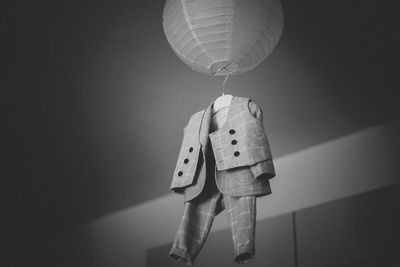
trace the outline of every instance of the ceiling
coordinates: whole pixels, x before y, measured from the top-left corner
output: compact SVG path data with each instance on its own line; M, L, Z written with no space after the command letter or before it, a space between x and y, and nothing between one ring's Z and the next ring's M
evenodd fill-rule
M7 6L4 59L6 69L0 90L1 147L0 162L1 187L4 209L4 229L16 228L21 239L29 235L33 239L53 234L62 229L171 193L169 187L180 146L183 128L192 114L204 108L221 94L222 78L216 78L193 72L177 58L167 42L162 29L162 14L164 1L144 1L67 1L11 2ZM399 119L399 31L398 2L386 1L384 6L381 1L300 1L288 0L283 2L285 26L281 39L272 55L254 70L229 79L226 92L239 96L249 97L260 105L264 113L264 122L275 159L372 126Z

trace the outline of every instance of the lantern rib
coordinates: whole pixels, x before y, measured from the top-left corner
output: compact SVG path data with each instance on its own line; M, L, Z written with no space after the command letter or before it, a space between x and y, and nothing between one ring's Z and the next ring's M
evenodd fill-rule
M192 36L190 32L188 32L178 38L177 38L176 42L173 43L176 45L180 44L180 47L184 47L185 46L194 39L189 39L188 37ZM199 39L203 37L212 36L216 36L225 34L230 32L223 31L219 31L211 34L207 33L201 34L197 34L197 36Z
M212 27L218 25L232 24L233 26L233 23L219 23L217 24L202 26L194 28L192 29L198 30L196 29L201 29L209 27ZM239 27L246 28L247 28L253 31L257 31L261 32L263 30L253 28L246 26L242 25ZM264 25L266 24L261 24Z
M192 20L205 19L209 18L222 16L231 15L234 13L232 12L220 12L220 14L214 14L206 16L203 16L190 19ZM199 11L198 13L200 13ZM203 13L203 10L202 11Z
M223 18L228 16L232 16L234 14L228 13L230 14L215 15L211 16L207 16L195 18L192 18L191 21L195 21L208 19L211 18ZM224 23L228 23L230 22L226 22Z
M201 44L206 45L207 45L220 42L224 41L223 39L221 40L214 41L204 42ZM223 48L230 48L228 47L220 47ZM186 55L190 55L191 51L190 52ZM187 46L186 44L185 47ZM205 52L207 51L202 51ZM182 50L184 50L183 48Z
M219 23L217 24L203 26L195 27L194 26L193 30L204 29L204 28L218 26L218 25L233 24L231 23Z
M208 7L201 9L202 12L210 10L215 10L215 8L229 8L232 6L230 5L224 4L226 5L221 5Z
M212 56L204 47L198 39L197 34L193 29L193 27L190 21L190 18L188 14L188 8L186 4L186 0L181 0L181 3L186 24L187 24L189 30L192 34L197 43L197 45L201 47L202 49L206 54L210 60L211 61L213 61L213 57Z
M211 34L207 34L197 35L197 37L214 36L213 35L223 34L230 33L230 31L218 31L220 32L215 32Z

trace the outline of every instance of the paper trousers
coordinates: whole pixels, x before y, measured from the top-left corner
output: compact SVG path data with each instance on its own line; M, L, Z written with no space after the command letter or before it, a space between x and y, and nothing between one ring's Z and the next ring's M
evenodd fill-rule
M235 197L222 194L217 188L214 179L208 179L204 189L201 194L192 200L185 202L183 214L171 249L169 254L172 258L187 265L193 265L195 260L206 240L215 216L225 209L228 217L228 221L230 225L234 248L234 261L238 263L246 263L254 260L255 250L256 203L256 196L251 196Z

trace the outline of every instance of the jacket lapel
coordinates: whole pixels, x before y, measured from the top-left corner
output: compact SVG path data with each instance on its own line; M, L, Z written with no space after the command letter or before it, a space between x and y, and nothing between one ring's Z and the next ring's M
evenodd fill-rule
M205 148L208 142L208 137L210 126L212 111L212 107L214 102L213 102L209 104L209 105L204 111L202 118L199 135L199 141L203 148L204 147Z

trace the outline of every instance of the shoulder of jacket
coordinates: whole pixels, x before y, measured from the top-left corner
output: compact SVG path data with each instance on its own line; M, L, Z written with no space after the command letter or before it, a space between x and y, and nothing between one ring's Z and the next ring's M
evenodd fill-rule
M204 108L203 110L197 112L191 115L190 119L189 120L189 121L193 121L196 120L201 119L204 112Z
M249 101L250 101L252 100L246 97L235 97L237 102L241 103L245 103Z
M255 102L249 98L243 97L238 97L237 102L241 107L243 109L247 109L250 113L251 115L257 119L262 121L263 119L263 113L259 105Z
M248 104L249 107L254 108L252 107L256 108L260 108L258 104L251 99L250 98L242 97L237 97L238 100L237 101L244 104Z
M204 112L204 110L200 110L202 111L199 111L191 115L185 127L184 126L184 131L186 131L187 127L190 125L196 124L200 123L200 122L202 118L202 116Z

